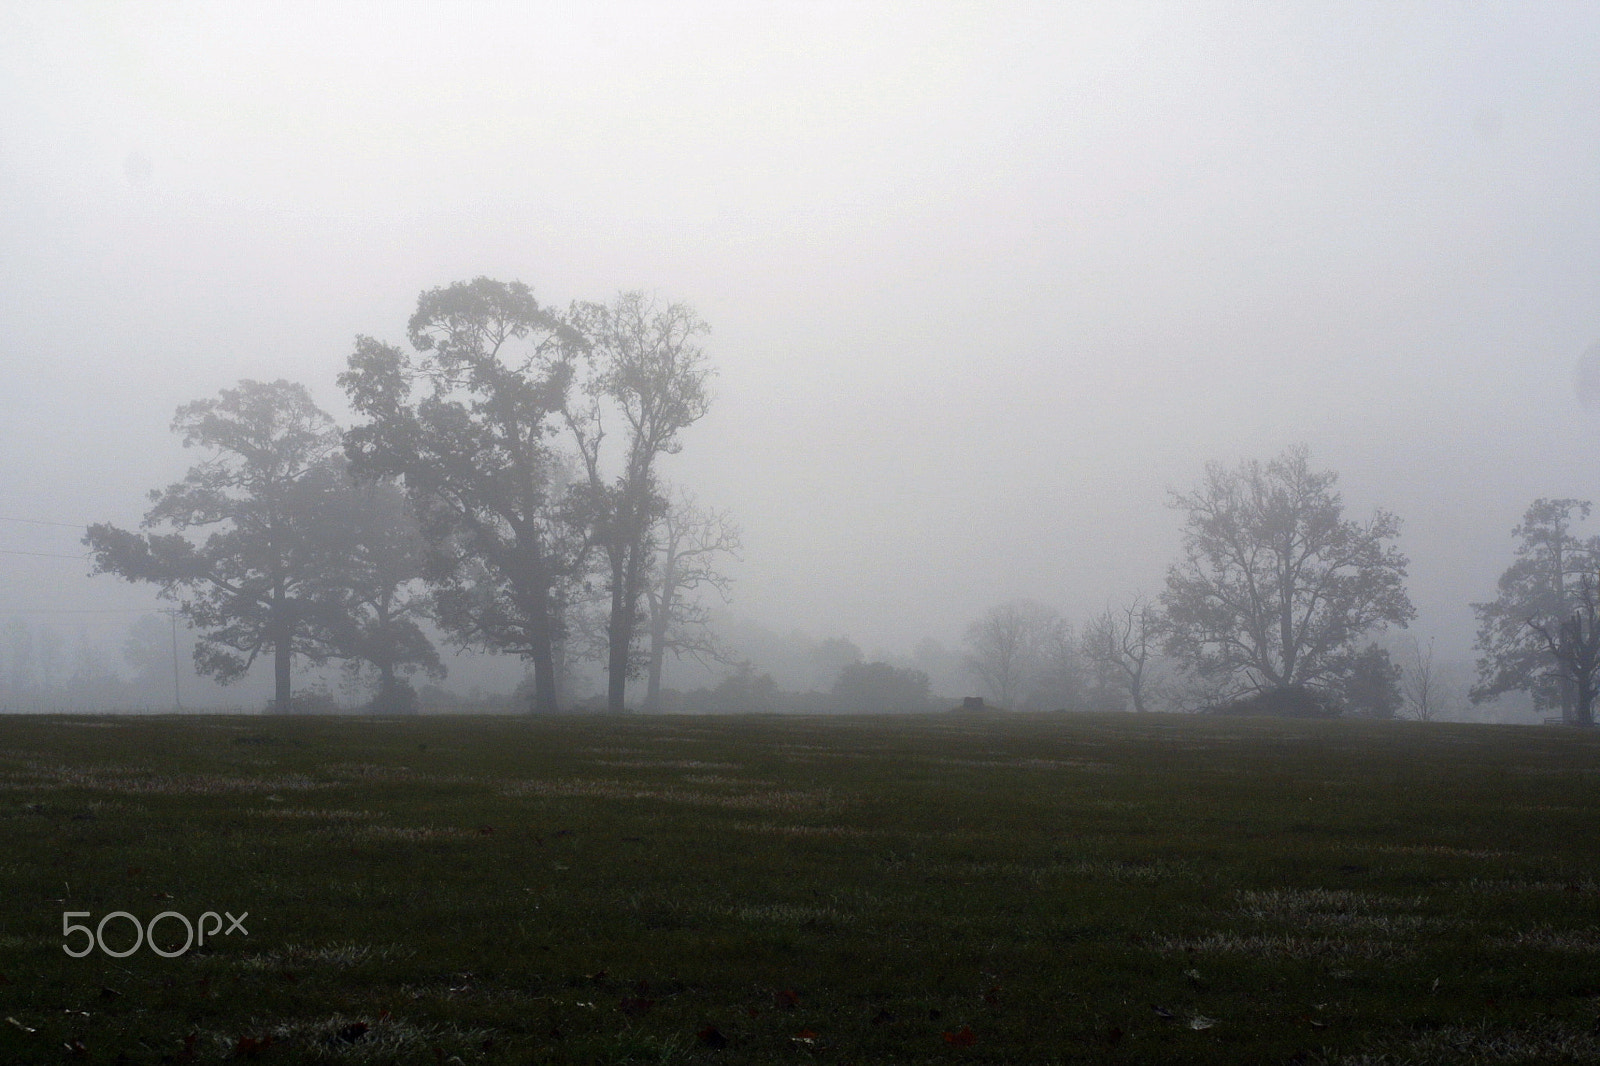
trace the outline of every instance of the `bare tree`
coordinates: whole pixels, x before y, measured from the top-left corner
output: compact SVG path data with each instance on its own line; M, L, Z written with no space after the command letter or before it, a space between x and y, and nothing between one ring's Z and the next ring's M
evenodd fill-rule
M700 662L733 663L733 659L710 629L710 608L698 597L702 590L709 590L726 602L731 581L718 567L722 559L740 559L741 531L729 512L701 508L687 492L680 492L677 501L662 514L655 533L656 555L645 589L649 642L646 711L659 711L663 667L668 652L676 659L690 658Z
M659 456L681 451L681 432L705 415L710 403L706 383L712 372L696 339L710 330L687 304L660 305L644 293L630 291L608 305L589 303L575 305L569 318L588 342L595 373L587 387L591 403L582 411L568 410L567 419L588 473L588 491L584 500L595 544L604 554L610 605L607 629L607 708L615 713L624 709L627 680L635 665L635 636L653 548L649 541L666 505L654 468ZM602 469L603 398L619 413L627 435L621 443L620 473L608 480Z
M1416 614L1403 586L1408 558L1390 543L1398 534L1399 519L1380 509L1365 523L1345 519L1334 472L1312 470L1306 448L1294 447L1268 463L1248 462L1233 470L1210 463L1203 486L1188 495L1173 494L1172 506L1187 513L1183 559L1169 570L1162 601L1167 615L1165 649L1201 674L1227 682L1237 693L1299 687L1336 688L1361 654L1358 641L1389 624L1403 626Z
M965 638L968 649L967 665L982 681L998 706L1008 709L1026 695L1028 687L1034 680L1050 638L1062 625L1056 611L1034 601L1023 599L993 607L968 627Z
M1441 718L1447 696L1434 664L1434 642L1430 638L1425 649L1415 638L1407 638L1401 645L1401 686L1406 715L1418 721L1434 721Z
M1025 684L1020 700L1022 706L1057 710L1082 708L1087 696L1098 694L1099 688L1092 692L1092 664L1087 664L1071 624L1063 619L1054 618L1042 622L1036 636L1035 660L1030 674L1025 677Z
M1160 613L1144 596L1136 596L1118 605L1110 605L1084 628L1082 644L1085 657L1105 670L1126 693L1137 713L1147 711L1147 672L1159 639Z

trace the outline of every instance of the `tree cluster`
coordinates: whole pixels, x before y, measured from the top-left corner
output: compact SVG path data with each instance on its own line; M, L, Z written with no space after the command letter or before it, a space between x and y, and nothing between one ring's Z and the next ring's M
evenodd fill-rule
M573 652L584 611L603 603L609 710L624 709L627 680L649 667L653 700L666 655L719 656L697 594L728 589L717 563L739 551L739 530L726 513L699 509L687 496L671 503L657 460L682 448L681 433L707 413L710 370L697 339L708 331L690 308L627 292L610 304L578 303L562 313L541 305L525 285L482 278L424 292L408 324L406 348L359 336L339 382L361 422L341 432L299 384L251 382L180 408L172 428L208 455L181 482L155 492L141 532L95 524L85 536L99 571L155 585L203 635L194 653L197 670L225 682L240 677L263 655L273 660L277 708L291 709L291 663L338 660L375 677L375 710L414 710L409 674L443 675L439 655L420 623L427 619L461 646L517 654L532 664L534 710L556 711L564 658Z
M1364 523L1346 518L1334 473L1313 470L1305 448L1293 448L1268 463L1248 462L1234 468L1211 463L1201 486L1170 501L1185 516L1183 557L1170 567L1158 605L1140 596L1110 606L1086 624L1079 636L1053 611L1027 600L995 607L968 629L969 664L1000 706L1068 706L1145 711L1158 673L1182 673L1188 698L1200 707L1219 707L1267 693L1300 692L1308 699L1377 717L1392 717L1401 701L1400 672L1371 637L1389 625L1404 626L1415 614L1403 585L1408 559L1391 543L1400 528L1395 516L1380 510Z

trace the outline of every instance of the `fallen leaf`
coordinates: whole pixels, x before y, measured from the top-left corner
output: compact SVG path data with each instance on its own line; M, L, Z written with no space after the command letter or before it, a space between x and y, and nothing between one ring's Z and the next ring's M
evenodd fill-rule
M1190 1019L1189 1024L1190 1028L1197 1031L1211 1028L1216 1024L1215 1019L1211 1019L1201 1015L1195 1015Z
M961 1047L970 1047L975 1045L977 1039L975 1034L969 1026L963 1026L960 1030L953 1032L943 1032L942 1037L944 1042L952 1046Z

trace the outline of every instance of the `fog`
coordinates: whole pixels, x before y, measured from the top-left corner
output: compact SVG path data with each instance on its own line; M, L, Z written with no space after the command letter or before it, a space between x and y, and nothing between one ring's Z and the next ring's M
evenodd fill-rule
M7 3L0 43L0 519L0 549L0 574L0 613L119 651L127 626L158 606L150 589L86 574L80 527L99 520L134 526L157 489L195 462L168 428L176 406L250 378L302 381L341 422L350 417L335 381L358 333L398 343L420 290L482 275L526 281L551 306L640 288L692 304L710 325L715 401L665 473L743 525L732 612L765 631L848 637L868 653L906 657L923 637L956 649L967 624L994 603L1030 596L1081 620L1123 594L1158 592L1181 537L1167 494L1194 486L1208 460L1266 459L1299 442L1334 471L1353 516L1381 507L1401 516L1417 634L1453 661L1471 658L1473 612L1512 557L1510 531L1533 498L1597 495L1600 412L1580 402L1578 360L1600 336L1600 8L1579 4L1117 4L81 5Z

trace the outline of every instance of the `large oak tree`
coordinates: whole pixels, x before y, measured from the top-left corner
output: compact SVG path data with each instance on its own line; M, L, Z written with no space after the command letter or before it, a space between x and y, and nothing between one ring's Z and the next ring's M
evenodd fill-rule
M340 381L355 411L367 420L346 433L346 450L357 476L400 478L433 553L427 574L439 623L464 644L520 654L533 664L535 711L557 711L556 647L563 633L563 614L582 553L565 510L569 480L552 436L562 427L584 339L558 316L541 306L526 285L481 278L423 292L408 327L411 352L362 336Z
M1380 509L1364 522L1346 519L1334 472L1313 470L1305 447L1293 447L1266 464L1251 460L1233 469L1210 463L1202 484L1190 494L1173 494L1172 506L1186 513L1183 559L1169 569L1162 599L1167 619L1166 650L1206 676L1241 694L1297 687L1334 690L1357 664L1361 638L1390 624L1403 626L1416 614L1403 586L1408 559L1391 543L1400 530L1397 517Z
M225 683L241 678L261 654L272 655L276 708L284 712L292 708L291 665L296 654L321 662L331 653L327 637L334 608L325 594L329 543L319 525L324 518L330 459L339 447L339 434L331 418L317 407L303 386L282 380L266 383L246 380L213 399L197 400L178 409L171 428L183 436L183 444L210 453L181 481L151 493L152 504L139 533L103 523L89 526L84 542L91 550L96 573L112 573L130 581L156 584L162 597L177 602L190 625L202 632L194 654L197 670Z

